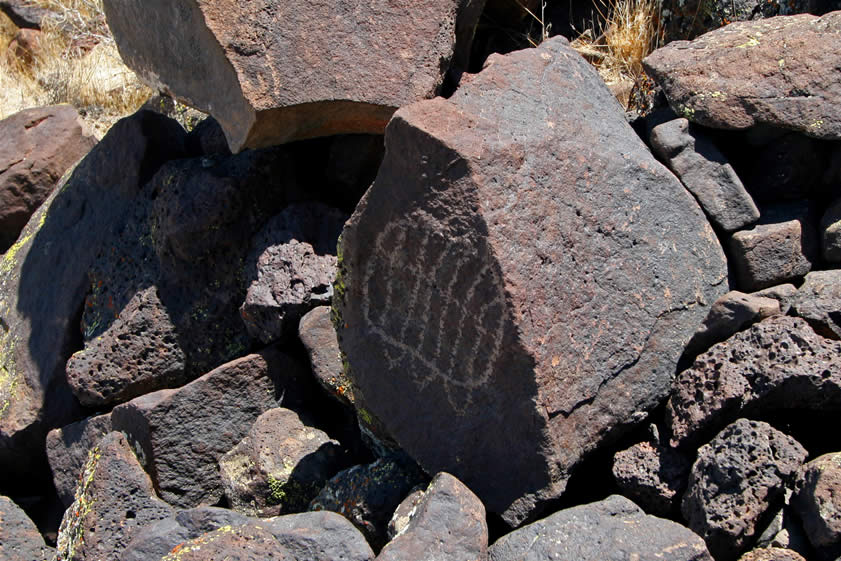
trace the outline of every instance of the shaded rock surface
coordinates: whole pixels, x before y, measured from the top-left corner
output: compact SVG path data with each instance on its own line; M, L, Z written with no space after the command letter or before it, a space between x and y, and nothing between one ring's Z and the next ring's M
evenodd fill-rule
M841 85L835 77L835 64L841 51L841 13L834 12L821 17L806 14L773 18L752 22L737 22L705 34L691 42L675 41L655 51L644 60L645 70L663 89L672 107L678 115L708 127L728 129L744 129L760 123L797 131L816 138L841 139L841 119L834 109L841 95Z
M88 459L88 451L94 447L101 438L112 431L110 414L106 414L88 418L49 432L46 441L46 449L54 484L59 497L66 508L73 502L76 488L80 475Z
M809 540L819 553L821 558L834 559L841 554L841 453L830 453L816 458L803 466L797 476L792 505L800 517Z
M321 306L313 309L300 319L298 332L299 337L308 354L313 374L320 385L335 399L347 406L352 406L353 400L353 392L351 383L345 374L339 345L335 329L331 317L331 308L327 306Z
M841 263L841 199L837 199L825 212L821 221L821 230L822 252L823 258L828 262L836 264Z
M23 510L7 497L0 495L0 556L5 561L47 561L53 558L54 551L45 544L43 538L36 527Z
M650 153L626 123L622 110L594 70L559 37L536 48L491 58L484 72L464 79L454 96L410 105L397 112L386 133L386 158L375 182L344 229L336 298L340 346L347 356L356 402L363 422L377 417L395 440L430 473L445 471L459 478L482 499L487 509L516 524L533 515L546 500L560 496L572 469L591 451L635 421L666 396L678 356L711 302L727 290L724 256L709 224L694 199Z
M789 313L791 306L791 300L797 291L797 287L792 284L787 283L785 284L778 285L752 293L755 296L763 298L771 298L776 300L779 302L780 312L783 316Z
M807 456L806 450L795 440L766 423L740 419L728 426L708 444L701 447L692 469L681 509L689 527L704 538L710 551L717 560L735 559L753 542L769 518L769 508L782 503L785 488Z
M836 339L841 339L841 270L814 271L806 275L804 282L792 299L792 314L800 317L806 320L816 332L825 337Z
M396 108L437 94L457 48L466 53L484 1L464 2L457 0L437 0L420 3L406 1L344 2L321 0L309 4L307 9L265 0L237 6L235 10L222 3L191 0L172 11L168 1L105 0L105 12L123 59L135 72L162 91L171 92L186 103L211 114L221 123L233 152L295 140L344 133L381 133ZM152 17L158 24L150 27L135 24Z
M614 558L620 550L622 559L655 559L667 561L689 560L696 561L712 561L702 539L688 529L673 522L647 515L631 501L618 495L614 495L602 501L562 510L546 518L523 527L502 537L489 548L490 561L536 561L547 559L562 561L593 561Z

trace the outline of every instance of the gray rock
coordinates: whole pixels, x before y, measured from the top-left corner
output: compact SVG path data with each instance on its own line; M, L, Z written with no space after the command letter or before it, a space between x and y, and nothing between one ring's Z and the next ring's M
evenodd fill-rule
M7 497L0 496L0 557L5 561L47 561L53 558L54 551L45 544L43 538L36 527L23 510Z
M353 406L353 391L351 381L345 376L341 352L331 316L331 307L322 306L313 309L300 320L298 332L299 337L309 356L313 374L318 382L328 393L332 397L344 405L349 407Z
M730 291L714 302L702 325L689 341L685 353L691 356L695 356L705 351L714 344L727 339L737 332L745 329L751 325L772 316L780 314L780 304L778 300L771 298L757 296L736 291Z
M758 209L734 170L712 141L702 133L691 127L687 119L679 118L659 125L653 128L651 135L651 142L655 152L676 174L684 185L697 199L706 213L717 227L726 232L730 232L741 229L757 221L761 217Z
M636 423L665 397L679 356L713 300L727 291L725 261L714 232L693 198L652 155L626 122L622 110L593 68L559 36L533 49L492 57L482 72L464 79L453 97L417 103L397 111L386 133L387 154L377 178L345 227L335 301L340 346L346 355L358 412L364 424L378 418L387 433L428 472L454 474L481 498L487 509L516 525L562 494L569 476L582 459Z
M820 223L822 243L822 253L823 257L827 262L835 264L841 263L841 199L837 199L825 212Z
M618 495L613 495L602 501L562 510L544 519L521 528L502 537L489 548L489 561L541 561L547 559L562 561L599 561L607 559L656 559L666 561L713 561L702 539L688 529L673 522L647 515L631 501Z
M89 450L95 446L100 439L112 430L110 414L106 414L88 418L49 432L46 441L46 450L56 490L63 504L67 507L73 502L76 486L80 475L87 461Z
M791 306L791 300L797 291L797 287L792 284L787 283L770 287L753 293L751 295L763 298L773 298L779 302L780 312L783 316L789 313Z
M791 504L800 517L809 540L816 549L821 559L834 559L841 554L841 453L829 453L821 456L804 465L797 475L794 494Z
M792 493L791 488L786 488L785 493L786 498L785 505L778 509L771 521L759 536L755 544L755 548L771 548L789 550L807 558L813 555L813 549L803 529L799 518L789 504Z
M443 559L450 561L483 561L487 559L488 533L484 507L481 502L466 486L449 474L438 473L422 495L415 503L407 523L401 530L383 549L377 557L377 561L401 561L409 559L417 561L432 561Z
M814 271L806 275L804 282L792 299L791 304L792 314L800 317L806 320L819 335L834 339L841 339L841 270Z
M699 448L698 457L693 466L680 509L690 528L704 538L710 551L718 561L735 560L748 547L764 528L771 507L782 504L785 488L806 458L808 452L795 440L765 423L740 419L728 426L708 444Z

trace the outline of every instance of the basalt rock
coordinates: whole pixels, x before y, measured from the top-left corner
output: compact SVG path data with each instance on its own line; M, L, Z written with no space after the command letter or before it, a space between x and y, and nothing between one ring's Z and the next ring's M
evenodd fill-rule
M345 227L335 306L340 345L347 357L360 419L369 426L377 421L428 472L451 472L476 493L488 509L515 524L535 514L544 501L560 496L572 469L591 451L645 416L644 412L665 398L678 357L712 301L727 291L725 259L714 233L694 199L651 154L624 120L624 113L592 67L558 37L536 48L491 58L482 73L465 78L453 97L417 103L397 111L386 132L386 156L377 178Z
M54 551L45 544L43 539L35 525L27 516L23 510L7 497L0 495L0 548L0 554L4 561L47 561L53 558Z
M740 557L738 561L806 561L803 557L796 552L789 549L775 548L758 548L747 553Z
M837 199L825 212L820 223L821 230L822 252L823 258L828 262L837 264L841 262L841 199Z
M335 330L331 317L331 307L322 306L313 309L302 318L299 324L299 338L306 349L310 359L310 363L314 376L318 382L328 393L332 397L347 407L352 407L353 401L353 393L351 384L344 373L341 354Z
M800 317L806 320L816 332L825 337L836 339L841 339L841 270L814 271L806 275L804 282L792 299L792 314Z
M89 452L101 438L112 431L110 414L92 417L51 431L47 434L46 449L55 487L61 501L67 508L73 501L77 483L87 461Z
M800 517L809 540L816 549L822 559L834 559L841 555L841 453L830 453L819 457L804 465L798 474L792 504Z

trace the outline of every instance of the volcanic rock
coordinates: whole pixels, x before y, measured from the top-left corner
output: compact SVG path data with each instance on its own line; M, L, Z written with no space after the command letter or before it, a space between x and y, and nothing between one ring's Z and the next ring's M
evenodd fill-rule
M797 476L792 504L800 517L809 540L819 553L821 558L834 559L841 554L841 453L830 453L819 457L804 465Z
M837 264L841 262L841 199L837 199L825 212L821 221L822 254L824 259L828 262Z
M49 432L46 441L46 450L56 490L62 503L67 507L73 502L76 487L79 477L88 459L89 450L95 446L101 438L112 431L110 414L106 414L88 418L83 420Z
M339 345L331 317L331 307L322 306L313 309L301 318L299 325L299 337L309 356L313 374L320 385L334 398L346 406L352 406L353 400L352 385L345 375Z
M780 302L772 298L763 297L734 291L730 291L714 302L702 325L687 344L686 354L694 356L706 350L714 344L725 340L737 332L744 329L757 322L772 316L780 314Z
M760 548L750 551L739 558L739 561L806 561L803 557L796 552L789 549L775 548Z
M807 274L803 283L792 300L792 313L806 320L816 332L825 337L836 339L841 339L841 270L830 270L826 271L817 271Z
M45 544L43 539L35 525L27 516L24 511L10 499L4 496L0 496L0 543L3 561L47 561L53 558L54 551Z

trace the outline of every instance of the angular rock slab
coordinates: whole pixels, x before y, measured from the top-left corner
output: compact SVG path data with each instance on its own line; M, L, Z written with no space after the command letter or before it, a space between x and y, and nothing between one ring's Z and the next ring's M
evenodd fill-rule
M713 561L702 539L688 529L674 522L647 515L636 505L625 497L614 495L602 501L562 510L542 520L528 525L502 537L489 548L489 561L538 561L549 559L560 561L598 561L608 559L656 559L666 561Z
M25 512L8 497L0 496L0 557L5 561L47 561L53 558L54 551L45 544L43 538L35 525L28 517Z
M185 0L174 6L169 0L107 0L103 6L123 59L143 80L214 116L223 127L232 151L284 143L293 140L344 133L381 133L396 108L436 95L455 52L457 30L466 43L458 48L466 52L485 1L435 0L419 3L408 0L343 1L323 0L308 3L305 10L296 4L262 0L236 4L215 0ZM155 22L147 26L136 25L138 21Z
M841 270L814 271L806 275L804 282L792 299L792 313L806 320L816 332L825 337L835 339L841 339Z
M83 420L49 432L47 436L46 449L55 487L59 497L66 507L72 503L79 476L87 462L89 450L94 447L101 438L112 431L110 413L89 418Z
M398 443L430 473L445 471L459 478L481 498L487 508L515 524L532 515L543 501L561 495L572 467L613 433L636 421L666 396L678 356L711 302L727 290L725 259L713 231L697 204L670 172L657 162L624 120L623 111L596 73L561 37L536 48L491 58L482 73L465 79L454 97L418 103L397 111L386 132L387 153L378 177L345 227L335 305L340 345L347 357L361 420L378 418Z
M795 494L790 502L800 517L809 540L818 551L821 558L834 559L841 554L841 453L829 453L821 456L804 465L799 472L795 486Z
M705 126L724 129L745 129L760 123L795 130L812 137L827 139L841 139L841 116L836 109L841 98L841 84L837 79L836 62L841 54L841 13L833 12L819 18L808 14L773 18L750 22L736 22L705 34L691 42L675 41L649 55L643 62L646 71L663 89L672 107L678 115Z

